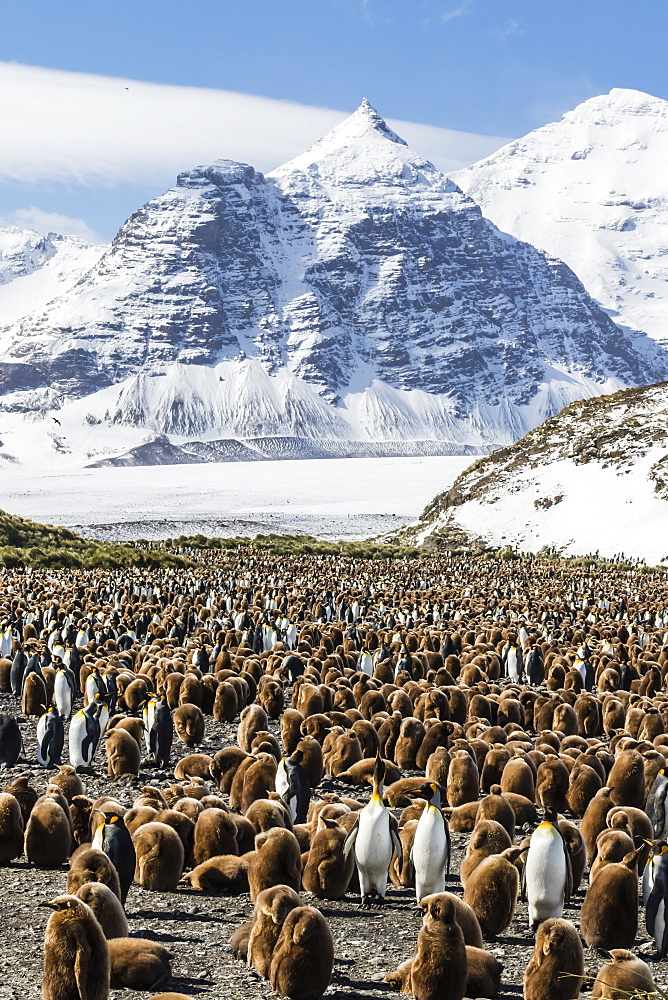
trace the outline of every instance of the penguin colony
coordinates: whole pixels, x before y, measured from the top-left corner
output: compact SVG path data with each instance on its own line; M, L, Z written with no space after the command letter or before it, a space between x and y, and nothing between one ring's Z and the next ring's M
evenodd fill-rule
M522 971L524 1000L651 995L666 978L668 873L668 579L660 574L532 560L502 561L450 557L370 562L330 557L278 557L250 548L211 553L191 571L38 572L4 570L0 579L0 858L6 872L48 870L56 890L35 903L51 912L44 933L41 995L46 1000L104 1000L118 989L161 1000L181 1000L209 986L220 997L227 983L180 979L175 950L148 936L142 921L148 893L163 894L174 911L199 894L219 897L221 917L249 899L246 921L234 916L227 946L256 986L296 1000L318 998L330 987L348 996L364 985L347 978L336 900L368 910L391 939L401 911L416 914L402 963L373 968L365 984L412 993L417 1000L456 1000L503 995L510 926L532 950Z

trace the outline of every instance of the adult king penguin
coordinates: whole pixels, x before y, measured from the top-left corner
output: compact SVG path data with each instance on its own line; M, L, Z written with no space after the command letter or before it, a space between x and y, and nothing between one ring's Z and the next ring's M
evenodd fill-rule
M22 746L22 738L20 729L16 718L8 714L0 713L0 764L12 769L17 762L21 752Z
M665 840L668 832L668 815L666 809L666 797L668 793L668 779L664 769L660 769L648 793L644 809L653 825L654 838Z
M441 791L436 783L430 782L408 794L410 798L417 797L425 799L427 803L421 815L416 828L411 849L410 856L415 875L416 900L418 904L425 896L445 891L445 875L449 873L451 844L448 824L442 812Z
M73 702L76 696L76 681L72 670L61 663L57 668L54 683L53 701L61 719L68 720L72 713Z
M151 733L154 723L155 717L155 713L158 702L157 698L152 694L144 704L142 711L143 724L144 728L144 740L147 754L152 752L151 743Z
M531 836L523 874L523 892L526 896L528 904L529 925L534 932L542 922L552 917L561 918L564 907L570 899L572 888L572 875L570 857L566 843L558 825L558 811L549 807L544 810L544 818Z
M668 950L668 922L666 918L667 914L668 892L668 843L652 844L653 854L651 862L647 865L643 874L643 897L646 907L645 923L647 931L654 939L658 958L662 961Z
M353 845L360 883L362 908L369 906L372 897L377 897L380 901L384 900L387 888L388 873L394 848L400 862L402 855L401 845L390 814L383 802L383 784L385 773L385 763L378 753L373 773L373 790L370 800L360 813L344 843L344 857L347 857Z
M306 822L311 795L310 783L302 765L303 757L303 751L298 749L290 757L282 758L278 766L276 777L276 789L289 809L293 823L302 824Z
M36 755L38 764L46 768L52 768L61 765L61 755L64 743L64 727L62 719L56 708L50 707L40 718L37 725L37 748Z
M131 835L127 829L122 814L110 811L102 815L102 822L97 826L92 843L92 847L105 853L115 867L118 874L121 891L121 902L124 906L130 886L133 880L136 866L136 854Z
M156 766L165 768L169 766L169 761L173 739L174 729L172 715L166 700L162 698L155 703L149 736L149 752L153 755Z
M70 764L76 768L86 767L90 769L100 738L100 725L97 716L97 705L93 700L85 708L78 711L72 718L69 729L69 752Z

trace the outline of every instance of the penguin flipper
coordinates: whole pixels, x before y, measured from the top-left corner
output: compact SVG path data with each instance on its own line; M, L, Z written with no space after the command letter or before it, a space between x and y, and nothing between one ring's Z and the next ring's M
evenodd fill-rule
M520 898L521 902L526 902L526 858L525 862L522 867L521 886Z
M660 945L657 949L659 959L662 960L664 959L668 950L668 921L666 921L666 910L665 899L664 902L664 922L663 933Z
M566 876L564 892L564 906L569 905L573 889L573 880L571 856L565 839L562 833L562 839L564 851L566 867Z
M451 852L451 838L448 820L444 812L440 811L443 817L444 829L446 839L447 851L446 873L448 877L450 874Z
M398 835L395 829L391 825L390 830L391 839L399 862L401 864L403 857L403 853L401 843Z
M47 730L41 741L40 748L40 753L42 760L40 763L43 761L47 762L45 766L52 762L51 761L49 753L49 748L52 738L52 733L48 730Z
M88 980L90 965L91 950L86 939L79 941L74 966L75 979L79 995L83 998L88 998Z
M663 897L663 888L655 881L653 888L647 901L645 919L646 928L649 934L653 936L656 916L658 912L659 905Z
M343 854L344 858L347 858L356 840L359 828L359 819L358 817L345 839L343 847Z

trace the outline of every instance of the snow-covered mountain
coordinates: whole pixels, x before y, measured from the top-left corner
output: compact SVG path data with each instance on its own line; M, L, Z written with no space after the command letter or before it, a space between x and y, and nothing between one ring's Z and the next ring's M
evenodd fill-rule
M582 103L556 123L549 124L509 144L482 161L453 175L457 183L480 205L485 215L503 230L565 261L576 273L592 296L606 309L617 324L668 342L668 102L633 90L617 89Z
M45 237L33 231L13 226L0 227L0 327L15 322L28 313L44 307L48 302L72 288L79 280L100 258L106 249L105 245L88 243L78 238L51 233Z
M668 560L668 382L645 388L622 391L611 396L574 403L511 446L479 460L461 474L450 489L436 497L424 511L417 526L408 530L409 539L441 548L480 544L536 552L546 547L565 554L637 557L653 565Z
M620 330L596 304L567 265L497 230L469 197L400 139L365 101L356 112L304 154L265 177L246 164L222 161L181 174L175 187L135 212L90 271L60 297L0 330L0 369L5 385L0 421L4 454L40 462L77 462L118 454L166 436L170 443L273 437L318 441L404 442L409 453L423 440L466 451L510 443L570 401L668 377L668 354L648 338Z

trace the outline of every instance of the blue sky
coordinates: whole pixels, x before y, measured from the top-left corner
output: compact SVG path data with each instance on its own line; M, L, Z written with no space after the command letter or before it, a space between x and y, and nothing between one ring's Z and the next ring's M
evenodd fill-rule
M668 2L664 0L484 0L252 0L94 0L0 0L0 61L161 84L230 91L346 113L365 95L388 118L488 136L515 137L557 117L587 98L617 87L630 87L668 99L666 47L668 40ZM128 155L127 176L102 176L83 167L77 179L44 169L41 177L4 176L0 157L0 217L7 221L30 209L78 217L107 239L132 208L170 182L174 162L184 169L205 151L180 123L183 151L164 159L165 168L132 177L137 161ZM255 133L249 147L265 170L284 149L271 138L271 105L265 117L248 115L234 134L227 119L215 136L217 156L244 153L240 132ZM0 118L16 116L15 126L31 133L25 156L43 155L52 137L38 145L44 99L25 82L0 97ZM72 138L79 98L84 104L89 83L82 77L81 98L69 87L62 143L78 149ZM294 144L318 134L318 119L307 115L292 137L289 115L283 130ZM257 149L267 127L266 155ZM154 141L155 160L161 155L161 139ZM62 78L54 76L50 90L55 94ZM96 130L87 122L90 148ZM464 141L460 159L472 154ZM329 127L331 118L321 115L323 128Z

